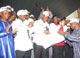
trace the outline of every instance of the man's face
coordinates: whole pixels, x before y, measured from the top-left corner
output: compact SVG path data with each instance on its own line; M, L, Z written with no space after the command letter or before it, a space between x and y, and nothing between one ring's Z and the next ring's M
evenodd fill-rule
M7 10L3 12L2 13L2 17L7 20L9 17L10 16L8 10Z
M77 24L78 23L74 22L70 24L71 28L74 29L75 29L75 28Z
M2 14L0 11L0 18Z
M1 17L1 13L0 11L0 15Z
M58 17L54 17L53 19L54 23L58 23Z
M49 17L45 15L43 15L42 18L45 22L47 22Z
M26 15L26 19L30 18L29 17L29 15Z
M19 18L23 21L25 21L26 16L24 15L20 15Z

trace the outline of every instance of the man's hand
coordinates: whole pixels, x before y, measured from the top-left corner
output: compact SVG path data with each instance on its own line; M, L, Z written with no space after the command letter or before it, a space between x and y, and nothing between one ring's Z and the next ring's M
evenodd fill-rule
M45 35L46 34L50 34L51 33L47 30L44 30Z
M29 29L30 28L33 26L34 20L32 23L31 21L28 25Z
M12 32L12 34L15 34L17 32L17 28L15 28Z
M6 32L10 31L8 30L13 26L11 24L6 27Z
M49 11L49 9L47 5L46 11Z
M31 40L33 40L33 37L31 37Z
M58 32L58 33L64 36L66 33L67 35L67 32L59 31Z
M53 44L51 45L53 46L57 45L55 44L57 43Z
M44 11L44 9L41 5L41 10Z

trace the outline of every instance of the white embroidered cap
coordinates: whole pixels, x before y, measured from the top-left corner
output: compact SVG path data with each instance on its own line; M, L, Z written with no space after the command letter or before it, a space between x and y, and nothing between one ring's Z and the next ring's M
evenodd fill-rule
M31 13L30 17L34 17L33 13L32 15Z
M0 13L1 12L8 10L10 13L10 10L5 7L1 7L0 9Z
M25 11L27 14L25 15L29 15L29 13L30 13L26 8Z
M70 21L70 23L76 22L79 23L79 20L76 18L72 18Z
M43 15L49 16L49 11L45 11L44 10Z
M18 17L20 15L26 15L28 14L24 11L26 10L19 10L17 13Z
M13 9L10 5L7 5L6 8L11 8L11 11L14 11L14 7Z

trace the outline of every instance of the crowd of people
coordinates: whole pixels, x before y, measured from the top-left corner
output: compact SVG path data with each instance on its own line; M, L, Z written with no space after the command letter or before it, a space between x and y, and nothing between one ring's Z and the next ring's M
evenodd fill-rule
M53 15L53 14L48 8L48 6L46 10L45 11L43 7L41 7L41 11L42 10L39 17L38 18L38 19L26 9L21 9L16 12L10 5L5 5L7 6L0 7L0 58L31 58L31 57L33 55L35 56L33 57L32 58L80 58L80 31L79 20L77 18L67 19L65 17L59 20L59 18L57 16Z

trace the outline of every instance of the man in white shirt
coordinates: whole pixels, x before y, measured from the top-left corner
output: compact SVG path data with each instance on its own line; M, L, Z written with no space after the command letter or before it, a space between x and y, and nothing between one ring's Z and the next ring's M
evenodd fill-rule
M31 26L32 25L27 25L27 23L25 19L26 19L26 14L28 13L24 11L26 10L19 10L17 13L18 19L16 20L12 23L13 33L16 33L16 36L14 40L15 42L15 48L16 54L16 58L31 58L31 51L33 47L32 48L32 43L28 35L27 29L28 30Z
M26 16L26 20L27 24L34 22L33 21L32 17L31 19L29 13L30 13L26 8L25 11L27 13Z
M31 13L30 18L32 18L35 22L36 20L36 19L34 15L32 14Z
M33 28L34 30L34 35L33 39L34 45L34 58L48 58L48 50L43 47L44 43L44 37L50 33L49 30L49 24L47 22L49 15L48 11L44 11L41 19L36 21L34 24ZM42 43L42 41L43 41L43 42Z
M52 45L60 42L64 40L63 35L61 38L63 39L58 39L58 35L57 37L56 34L53 34L49 32L49 28L50 28L48 23L47 22L47 21L49 17L49 12L48 11L44 11L42 15L41 19L36 21L33 26L34 35L33 39L34 45L34 58L49 58L48 55L48 51L47 53L48 50L47 49ZM55 38L54 39L54 37L55 37Z

